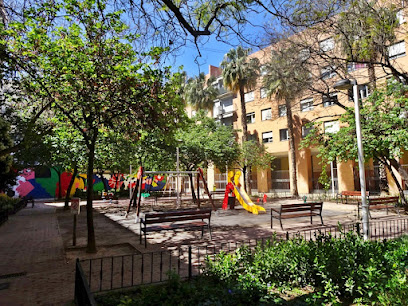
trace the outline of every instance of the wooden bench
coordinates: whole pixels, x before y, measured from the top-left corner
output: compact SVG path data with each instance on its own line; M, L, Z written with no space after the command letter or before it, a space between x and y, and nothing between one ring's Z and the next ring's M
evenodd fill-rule
M146 237L148 232L154 232L166 230L186 229L187 230L201 229L203 237L204 232L204 228L207 227L210 235L210 239L212 239L211 232L210 223L211 213L211 209L202 209L200 210L182 210L163 212L158 212L146 213L140 222L140 243L142 243L142 234L144 234L145 247L147 247L147 241ZM208 222L203 220L208 219Z
M388 214L388 210L391 208L396 208L398 214L400 217L400 213L398 207L399 201L399 197L397 196L395 197L385 197L371 198L368 200L369 210L369 217L372 218L370 212L370 210L381 210L385 209L386 211L387 216ZM358 219L360 215L360 210L362 205L361 201L359 201L358 206Z
M313 216L320 216L321 222L323 226L322 212L322 208L323 204L322 202L312 202L308 203L286 204L282 204L279 209L271 208L271 228L273 228L273 218L279 219L282 230L283 228L282 223L282 219L296 218L301 217L310 217L310 221L312 225L312 220Z
M349 196L354 197L360 197L361 199L361 191L342 191L341 193L337 195L337 199L336 201L338 204L338 196L340 196L341 202L343 204L344 204L343 199L345 199L345 204L349 204L348 203L347 201ZM368 199L369 195L369 191L366 191L366 196Z

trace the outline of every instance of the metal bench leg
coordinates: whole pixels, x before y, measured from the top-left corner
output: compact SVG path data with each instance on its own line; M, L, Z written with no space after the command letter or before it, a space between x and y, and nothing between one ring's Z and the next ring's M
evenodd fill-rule
M311 224L313 224L312 220L313 216L311 214L310 219Z
M324 225L322 217L322 215L320 213L321 223L323 225Z
M279 218L281 228L283 231L283 228L281 218Z
M271 229L273 229L273 217L271 212Z

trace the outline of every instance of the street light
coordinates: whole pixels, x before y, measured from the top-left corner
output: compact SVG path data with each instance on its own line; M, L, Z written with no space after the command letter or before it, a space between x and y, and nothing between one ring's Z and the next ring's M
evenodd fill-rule
M360 112L357 81L354 79L344 79L337 82L333 87L338 90L343 90L353 88L353 95L355 107L356 134L357 136L358 158L361 193L362 205L362 212L363 234L364 240L367 240L369 236L369 218L368 205L366 197L366 185L364 165L364 154L362 142L361 127Z

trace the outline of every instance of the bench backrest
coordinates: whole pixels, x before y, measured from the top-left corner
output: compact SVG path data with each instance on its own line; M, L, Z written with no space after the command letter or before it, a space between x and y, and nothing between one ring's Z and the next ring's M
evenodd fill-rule
M396 197L391 197L375 198L371 198L369 199L369 203L370 205L385 204L394 204L399 202L399 198L398 196Z
M303 203L287 204L282 204L280 208L280 212L282 213L286 213L304 211L317 211L320 213L322 209L323 203L324 202L311 202L307 203Z
M361 196L361 191L342 191L341 194L343 196ZM369 191L366 191L366 196L369 196Z
M143 223L148 224L160 223L169 222L182 221L202 219L210 219L211 215L211 209L203 209L199 210L182 210L163 212L146 213L142 221Z

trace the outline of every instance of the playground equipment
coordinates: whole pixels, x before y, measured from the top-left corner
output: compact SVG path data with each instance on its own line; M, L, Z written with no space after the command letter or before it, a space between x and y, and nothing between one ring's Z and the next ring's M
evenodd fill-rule
M265 208L254 204L251 200L246 192L242 189L240 187L239 179L241 175L240 171L235 172L235 176L233 171L228 171L228 182L226 187L225 194L223 202L222 209L227 209L228 203L228 197L230 193L234 193L235 196L238 201L243 207L246 210L254 214L259 214L259 212L266 212Z
M201 204L200 195L200 179L202 180L205 191L207 193L213 209L215 211L217 211L210 193L208 189L207 183L204 177L202 169L198 168L197 171L144 171L143 167L141 166L138 171L136 177L136 182L134 190L132 194L126 214L126 218L129 213L132 206L136 208L136 220L140 219L139 218L140 210L141 198L144 197L146 192L154 191L153 187L153 181L150 177L144 181L144 174L160 174L177 175L190 174L190 175L197 174L197 181L196 185L197 189L197 204L199 209ZM162 189L166 186L164 184L160 187L158 183L156 187ZM191 186L191 190L193 190L193 186Z

